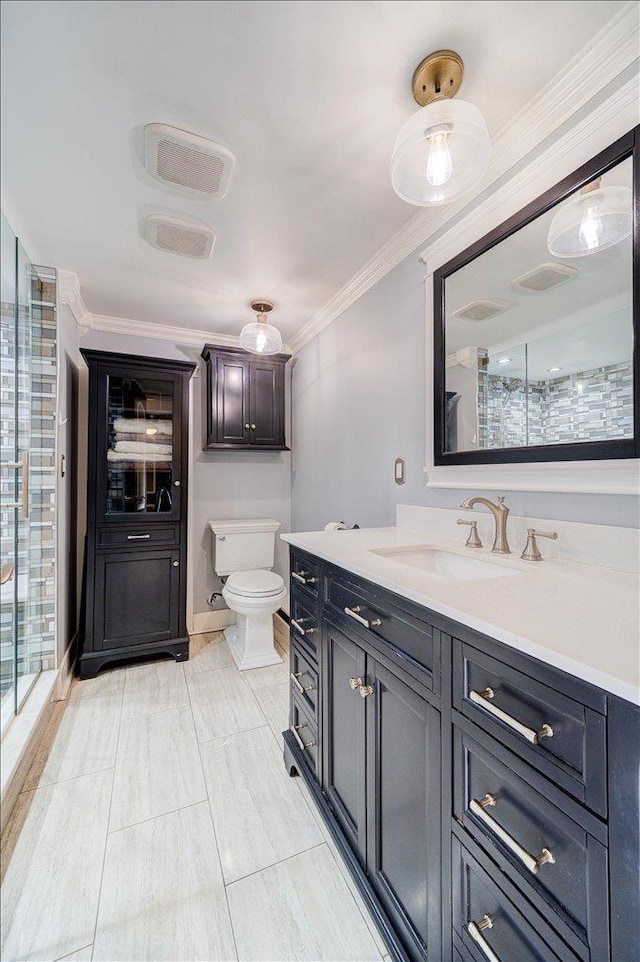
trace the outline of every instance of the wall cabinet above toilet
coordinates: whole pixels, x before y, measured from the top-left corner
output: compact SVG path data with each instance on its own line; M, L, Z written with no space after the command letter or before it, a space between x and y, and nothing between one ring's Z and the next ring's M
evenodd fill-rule
M202 352L207 371L207 431L204 450L230 449L253 450L288 450L285 439L285 365L291 355L279 354L262 357L250 354L240 348L221 348L214 345L205 345Z

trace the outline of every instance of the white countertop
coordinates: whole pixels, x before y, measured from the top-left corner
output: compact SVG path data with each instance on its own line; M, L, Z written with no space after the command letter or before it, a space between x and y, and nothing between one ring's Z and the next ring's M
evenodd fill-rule
M622 698L640 706L640 608L638 576L607 568L549 558L537 563L521 561L516 553L503 557L492 553L489 548L467 550L456 540L414 528L394 527L386 528L282 534L283 540L413 601ZM420 570L391 558L373 554L370 549L427 545L513 569L519 573L505 577L458 580Z

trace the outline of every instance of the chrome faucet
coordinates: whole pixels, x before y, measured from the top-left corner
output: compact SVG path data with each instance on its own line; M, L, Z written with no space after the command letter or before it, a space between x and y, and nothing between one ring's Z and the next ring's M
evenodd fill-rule
M466 509L471 509L475 504L479 503L484 505L492 512L495 522L495 534L492 549L493 552L506 554L511 553L507 540L506 523L509 512L509 508L504 505L504 496L498 497L497 504L481 496L474 496L464 500L460 507Z

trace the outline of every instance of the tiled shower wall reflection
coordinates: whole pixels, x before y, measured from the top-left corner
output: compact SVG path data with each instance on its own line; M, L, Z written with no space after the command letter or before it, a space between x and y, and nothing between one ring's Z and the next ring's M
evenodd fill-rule
M18 619L20 636L27 642L18 649L18 675L28 675L55 666L55 513L56 351L56 271L33 267L31 321L31 358L29 379L20 378L17 386L20 416L30 418L30 482L28 531L19 540L17 569L28 572L19 587ZM2 370L3 411L11 412L14 404L15 378L11 376L15 361L15 339L11 324L3 324L0 351ZM12 424L2 424L1 456L3 461L13 461L15 432ZM2 638L12 638L13 609L8 591L1 605ZM2 512L2 532L10 531L10 517ZM2 303L3 313L13 314L15 305ZM20 436L24 437L28 430L28 423L20 425ZM12 673L3 671L3 680L10 682ZM11 657L3 644L2 659ZM3 501L10 501L8 488L3 494ZM27 338L21 340L21 351L29 343ZM24 315L19 321L29 323Z
M524 380L504 378L480 370L478 376L478 405L479 449L613 439L633 436L633 375L631 363L621 363L546 381L528 382L528 393Z

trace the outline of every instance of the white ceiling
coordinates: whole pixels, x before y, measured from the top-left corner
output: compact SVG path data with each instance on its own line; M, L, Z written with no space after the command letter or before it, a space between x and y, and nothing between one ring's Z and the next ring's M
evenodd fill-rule
M397 131L416 106L409 91L413 68L428 53L443 46L457 50L465 60L466 76L460 96L478 105L493 138L624 5L624 1L448 2L401 0L254 0L209 2L134 0L36 2L5 0L2 6L2 199L33 260L78 273L85 302L92 313L234 335L250 316L248 300L261 295L277 302L273 318L287 341L417 212L394 195L389 183L388 164ZM216 202L185 198L148 179L141 162L142 128L151 121L174 125L230 146L238 162L227 198ZM211 261L192 261L154 250L139 237L139 221L151 210L193 216L213 226L218 236Z

